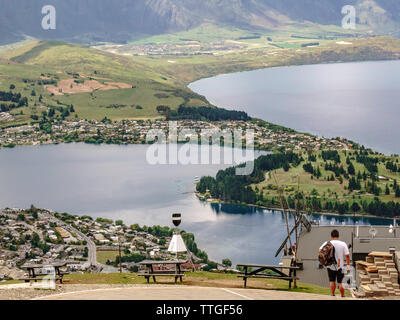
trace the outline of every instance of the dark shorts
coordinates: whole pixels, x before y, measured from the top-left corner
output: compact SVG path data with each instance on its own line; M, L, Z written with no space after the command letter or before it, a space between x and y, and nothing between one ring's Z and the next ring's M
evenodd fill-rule
M344 277L344 273L343 273L342 269L337 270L334 271L328 268L327 270L328 270L329 281L332 282L342 283Z

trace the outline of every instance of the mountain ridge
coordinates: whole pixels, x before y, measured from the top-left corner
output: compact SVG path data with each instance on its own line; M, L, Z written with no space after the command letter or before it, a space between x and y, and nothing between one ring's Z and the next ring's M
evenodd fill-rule
M0 0L0 44L22 39L26 35L35 37L39 39L58 40L83 43L89 43L95 41L125 42L137 37L187 30L208 22L219 24L226 24L236 27L250 29L260 29L278 28L296 22L308 22L327 25L340 25L342 18L341 8L345 5L354 5L357 10L357 22L371 28L374 33L379 34L400 36L400 2L396 0L280 0L205 0L201 1L195 0L71 0L67 2L62 0ZM43 16L41 10L44 5L54 5L57 13L57 30L42 30L41 23Z

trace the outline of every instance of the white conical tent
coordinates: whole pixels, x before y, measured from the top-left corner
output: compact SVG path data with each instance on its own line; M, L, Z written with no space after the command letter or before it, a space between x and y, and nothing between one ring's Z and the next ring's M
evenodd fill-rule
M171 240L168 250L168 252L176 253L183 252L187 252L187 249L183 240L180 234L174 234Z

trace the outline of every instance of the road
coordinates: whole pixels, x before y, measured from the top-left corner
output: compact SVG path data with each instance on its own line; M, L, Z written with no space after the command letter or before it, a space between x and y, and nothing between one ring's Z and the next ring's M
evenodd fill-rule
M83 240L87 242L88 252L88 261L90 265L96 268L100 268L100 264L97 262L96 247L95 243L92 240L92 239L77 229L66 223L61 220L58 219L49 213L45 212L41 212L38 214L45 217L50 221L56 223L57 225L62 227L66 230L72 233L74 233L81 237Z
M333 297L325 295L320 295L294 292L254 289L222 288L182 286L152 286L136 286L120 288L106 288L62 293L36 298L38 300L348 300L348 298Z
M20 224L22 225L26 228L37 234L42 242L44 239L42 232L31 225L30 225L23 221L17 221L19 225ZM18 215L14 214L6 213L4 211L0 211L0 214L16 220Z

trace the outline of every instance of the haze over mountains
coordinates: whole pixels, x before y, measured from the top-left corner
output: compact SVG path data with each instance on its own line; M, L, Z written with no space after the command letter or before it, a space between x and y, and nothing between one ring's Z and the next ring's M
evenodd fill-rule
M400 36L400 0L394 0L33 0L0 0L0 44L22 39L25 34L43 39L54 39L85 43L96 41L124 42L138 37L179 31L188 30L204 23L222 24L250 30L275 29L294 22L302 22L307 21L319 24L330 25L340 25L342 19L341 8L345 5L355 5L357 9L357 22L371 28L372 33ZM42 15L41 10L43 5L55 5L57 12L57 30L44 31L41 26Z

